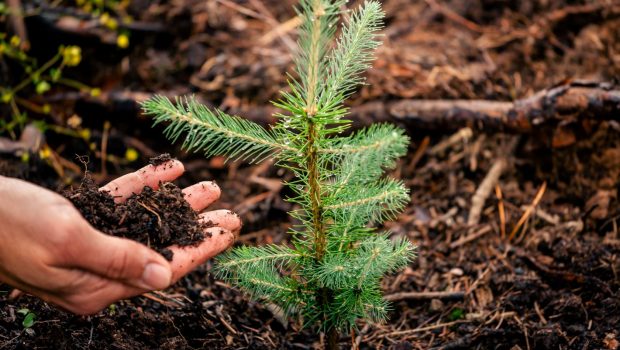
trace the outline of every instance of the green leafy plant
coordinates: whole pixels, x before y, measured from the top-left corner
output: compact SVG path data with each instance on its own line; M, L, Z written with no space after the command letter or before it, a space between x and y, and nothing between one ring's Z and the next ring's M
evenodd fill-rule
M382 25L383 13L378 1L366 1L343 25L335 46L330 45L335 35L343 0L302 0L297 12L304 19L300 31L295 77L289 78L289 88L275 104L284 112L276 114L280 121L268 129L245 119L209 109L190 98L178 99L175 103L164 97L155 97L143 103L144 113L154 116L155 123L169 123L164 133L174 142L184 135L183 146L190 151L204 152L206 156L221 155L255 162L274 157L277 165L290 170L296 177L288 183L294 194L289 200L299 208L290 213L297 223L291 230L291 245L269 245L257 247L239 247L219 258L217 270L219 276L243 288L257 298L279 305L286 313L302 315L305 325L317 324L328 333L328 346L336 349L338 331L349 331L360 318L376 321L384 320L389 307L380 290L381 277L407 265L414 255L415 247L406 239L390 240L388 232L381 232L373 226L393 217L404 208L409 199L408 191L402 182L382 176L385 170L393 167L397 158L405 154L409 140L402 130L387 124L372 125L349 136L340 136L351 124L344 118L349 110L342 104L364 80L361 75L371 64L375 48L380 44L378 31Z
M118 47L123 49L129 47L129 41L130 31L125 27L133 22L133 18L126 12L131 2L130 0L76 0L75 5L82 11L97 19L102 27L116 32L116 43Z
M22 93L29 88L31 93L39 95L45 94L55 85L63 85L83 91L93 96L100 95L100 90L63 76L64 68L78 66L82 59L80 46L60 46L56 54L43 64L39 64L36 59L30 56L20 47L21 41L18 36L10 36L0 31L0 61L9 60L23 70L23 75L20 81L13 85L7 83L0 86L0 103L9 106L12 118L0 119L0 134L8 133L15 137L14 129L22 129L30 121L24 109L41 114L48 114L51 110L51 106L47 104L39 105L27 98L28 94Z
M24 329L26 329L30 328L35 324L36 318L36 314L26 308L17 311L17 313L22 315L25 317L22 321L22 325Z

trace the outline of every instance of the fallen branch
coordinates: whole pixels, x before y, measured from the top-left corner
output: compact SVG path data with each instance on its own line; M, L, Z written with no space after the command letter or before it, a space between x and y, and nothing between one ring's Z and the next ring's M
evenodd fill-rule
M347 117L358 127L384 121L395 122L411 130L456 130L467 127L488 132L502 131L518 133L528 133L543 127L552 127L562 123L584 120L620 120L620 87L609 83L575 81L538 92L530 97L511 102L483 100L419 100L407 99L387 102L375 101L352 107ZM139 110L138 103L152 96L152 93L133 91L111 91L94 98L78 93L65 93L49 96L43 101L49 103L60 101L81 100L105 106L109 109L130 109L135 112ZM271 115L277 110L271 106L256 106L249 110L228 110L230 114L243 113L249 119L264 125L275 122L276 119ZM199 102L210 105L209 101L205 101L198 96ZM164 92L160 94L173 96L177 94Z
M497 130L523 133L527 133L542 126L553 126L563 122L586 120L620 120L620 89L611 83L593 83L576 81L538 92L531 97L511 102L480 100L402 100L386 105L383 111L394 120L412 128L451 130L467 126L487 131ZM376 115L381 112L379 106L374 105L375 110L361 110L362 114ZM354 107L351 113L355 116L357 111Z

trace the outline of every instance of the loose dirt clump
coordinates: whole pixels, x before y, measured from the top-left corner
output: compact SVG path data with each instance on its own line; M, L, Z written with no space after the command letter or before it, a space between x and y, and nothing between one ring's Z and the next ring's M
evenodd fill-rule
M93 226L104 233L115 236L128 238L144 244L154 249L163 255L167 260L172 260L173 252L167 248L171 245L188 246L195 245L201 242L205 237L204 229L212 225L208 222L198 222L198 215L184 198L181 189L172 183L161 183L158 190L145 186L141 193L132 195L123 203L115 203L113 198L108 192L100 191L92 179L87 176L80 187L64 194Z
M163 153L158 156L152 157L149 162L150 165L156 166L160 165L170 160L172 160L172 157L167 153Z

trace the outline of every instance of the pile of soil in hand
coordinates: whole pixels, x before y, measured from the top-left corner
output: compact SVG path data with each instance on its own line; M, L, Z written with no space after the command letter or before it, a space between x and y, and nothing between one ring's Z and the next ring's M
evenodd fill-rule
M197 214L185 199L180 188L172 183L160 183L158 191L146 185L140 194L134 194L122 203L115 203L109 192L101 191L91 178L86 176L80 187L64 194L76 207L88 222L100 231L110 235L128 238L144 244L159 252L168 260L172 260L173 254L171 250L167 249L170 245L187 246L195 245L203 241L205 234L204 229L212 226L211 222L200 222ZM152 159L151 164L157 165L163 163L165 158L161 156Z

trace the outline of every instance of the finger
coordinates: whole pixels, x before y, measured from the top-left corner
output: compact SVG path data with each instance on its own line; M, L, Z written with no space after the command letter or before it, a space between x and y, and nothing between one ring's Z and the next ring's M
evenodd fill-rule
M195 211L201 211L203 210L213 203L218 200L222 192L215 182L209 181L205 181L193 185L186 188L182 190L184 195L185 199Z
M148 186L157 189L160 182L169 182L181 176L184 171L184 166L179 160L171 160L156 166L148 165L134 172L127 174L116 179L99 189L108 192L114 197L116 202L122 202L135 193L140 193L145 186Z
M217 227L213 227L206 230L210 235L198 246L183 247L173 246L169 248L174 252L172 264L172 277L173 283L209 259L220 253L232 245L235 239L234 234L228 230Z
M70 267L80 269L100 276L107 279L126 283L138 288L149 290L163 289L170 285L172 272L170 265L160 254L137 242L127 239L106 235L90 227L85 230L68 246L64 258L64 267Z
M15 288L10 293L8 299L11 300L17 299L19 297L24 293L22 290Z
M235 213L229 210L215 210L200 214L200 221L209 224L209 226L215 226L223 228L232 232L233 233L238 234L242 226L241 218Z
M79 283L72 286L72 290L66 293L54 293L42 296L44 300L48 301L61 307L73 313L83 315L90 315L98 312L119 300L125 299L142 294L147 291L140 288L125 284L121 282L107 279L97 275L84 272L79 279Z

